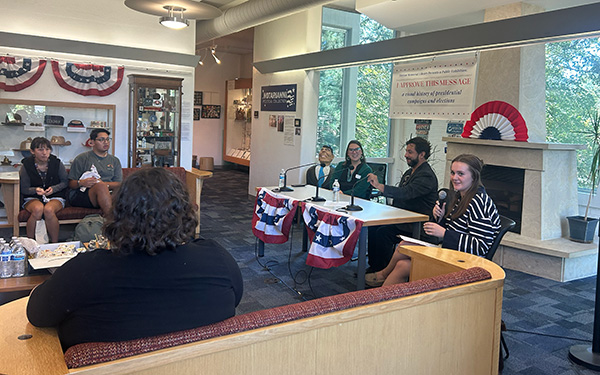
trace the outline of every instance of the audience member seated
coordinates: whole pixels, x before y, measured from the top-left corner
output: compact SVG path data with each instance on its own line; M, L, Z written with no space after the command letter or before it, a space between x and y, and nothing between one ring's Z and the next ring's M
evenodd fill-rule
M169 171L163 168L142 168L129 176L115 194L111 211L107 216L104 233L109 241L111 250L100 249L79 254L56 270L50 278L32 291L27 306L27 316L31 324L40 327L56 326L64 350L78 343L128 340L189 329L221 321L235 315L235 308L240 302L243 290L242 277L236 262L226 250L212 240L192 239L198 221L197 212L184 184Z
M368 174L372 172L366 161L361 143L356 140L351 140L348 145L345 154L345 161L337 165L331 179L331 184L337 179L340 185L341 190L344 194L351 195L353 186L356 184L354 188L354 196L360 198L369 199L371 194L371 186L366 178ZM325 185L326 188L331 189L331 185Z
M19 171L21 195L24 201L23 208L31 213L27 221L26 227L27 237L35 239L36 225L38 220L44 219L50 242L58 242L59 224L56 213L64 208L66 202L65 198L68 181L65 167L61 160L51 154L52 149L51 142L43 137L37 137L32 140L30 148L32 155L22 160L23 167Z
M111 192L119 187L122 180L122 171L121 164L118 158L108 153L111 139L109 131L105 129L93 129L90 135L92 143L92 150L83 153L77 156L72 162L68 177L70 190L68 196L69 202L71 206L91 208L101 208L104 216L109 212L111 204Z
M321 165L316 165L309 168L306 173L306 182L308 185L319 186L331 186L332 183L331 178L333 174L333 169L336 167L331 164L334 158L333 151L331 147L327 145L323 145L318 155L318 160Z
M438 180L427 160L430 155L431 146L428 141L420 137L415 137L406 142L405 158L409 168L403 175L398 186L382 185L378 180L377 176L373 173L369 174L367 179L369 183L386 197L393 198L393 206L415 212L430 215L437 199ZM393 255L395 247L400 241L399 235L412 236L413 223L369 227L368 252L369 272L379 271L386 267ZM422 232L421 240L435 243L436 239Z
M442 239L442 247L470 253L478 256L485 257L500 229L500 218L494 202L486 193L481 181L481 171L484 163L477 157L469 154L463 154L456 157L451 163L450 180L450 209L446 214L446 202L440 208L439 201L433 208L433 219L437 222L428 222L424 224L425 233ZM389 285L407 281L410 271L410 258L396 250L391 260L384 270L373 273L368 273L365 277L366 283L371 286ZM398 246L409 244L409 242L402 241Z

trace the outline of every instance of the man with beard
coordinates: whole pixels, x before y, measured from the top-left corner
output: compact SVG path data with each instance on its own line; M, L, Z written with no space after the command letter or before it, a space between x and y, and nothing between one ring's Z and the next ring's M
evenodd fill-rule
M438 181L436 175L427 161L430 155L431 147L428 141L419 137L415 137L406 142L405 160L410 168L404 173L398 186L384 185L378 182L377 176L372 173L368 175L367 179L372 186L380 191L385 197L393 199L393 206L403 209L424 214L430 216L438 196ZM369 268L366 272L376 272L386 267L394 252L396 244L400 242L398 235L412 236L413 224L396 224L392 225L369 227L368 246L368 253ZM422 232L421 239L428 242L436 243L437 239L431 238Z

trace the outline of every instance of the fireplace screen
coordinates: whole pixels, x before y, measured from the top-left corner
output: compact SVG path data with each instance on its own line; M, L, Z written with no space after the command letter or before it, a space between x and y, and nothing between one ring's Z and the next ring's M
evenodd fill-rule
M524 169L505 167L490 165L485 165L482 171L482 181L488 194L493 200L500 214L515 220L516 226L510 231L521 234L521 224L523 201L524 177L525 171Z

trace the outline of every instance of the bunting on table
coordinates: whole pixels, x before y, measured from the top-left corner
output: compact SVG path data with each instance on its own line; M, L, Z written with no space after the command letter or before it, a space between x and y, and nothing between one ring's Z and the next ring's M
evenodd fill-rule
M19 91L32 85L41 77L46 65L46 60L20 57L6 56L0 56L0 89L11 92Z
M311 243L306 262L307 265L325 269L342 265L346 263L351 259L362 228L363 222L352 217L322 209L318 206L310 203L305 203L302 208L303 212L303 216Z
M119 88L122 82L125 68L121 67L114 68L109 66L96 65L92 64L79 64L64 62L52 61L52 68L55 79L60 86L65 89L84 96L106 96L111 94Z
M252 228L253 234L265 243L281 244L287 241L292 223L298 206L299 201L294 199L282 196L274 193L268 189L262 188L259 192L256 198L256 204L252 222Z

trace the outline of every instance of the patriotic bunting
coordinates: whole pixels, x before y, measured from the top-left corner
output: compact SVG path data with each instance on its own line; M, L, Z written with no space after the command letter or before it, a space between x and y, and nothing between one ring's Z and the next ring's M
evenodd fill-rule
M41 77L46 65L46 60L6 56L0 56L0 89L11 92L19 91L32 85Z
M106 96L111 94L119 88L123 79L124 71L124 67L118 67L116 70L109 66L105 66L89 64L77 64L73 63L52 61L52 69L57 83L63 88L81 95L86 96L94 95L97 96Z
M352 217L321 209L320 207L306 202L302 207L303 211L303 217L306 224L311 244L306 262L307 265L325 269L342 265L346 263L351 259L362 228L363 222Z
M279 244L284 243L288 240L289 233L298 205L299 201L291 198L283 197L274 193L267 189L262 188L256 198L256 203L255 210L252 221L252 228L253 234L265 243Z

